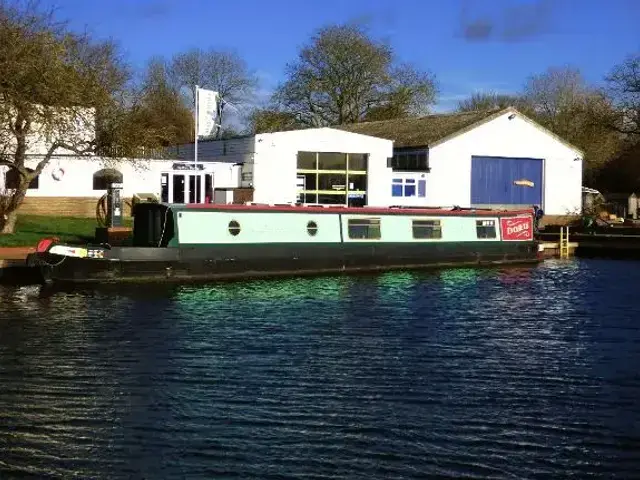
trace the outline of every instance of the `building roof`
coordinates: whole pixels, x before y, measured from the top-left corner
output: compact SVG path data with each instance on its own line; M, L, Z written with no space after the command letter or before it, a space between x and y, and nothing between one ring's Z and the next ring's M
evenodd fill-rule
M349 124L333 127L351 132L394 140L394 148L432 147L451 138L466 132L478 126L510 112L515 113L527 121L572 149L582 153L580 149L570 144L536 122L530 119L512 107L503 108L480 111L436 114L418 117Z
M429 146L452 135L461 133L481 122L485 121L502 113L504 108L484 111L440 114L435 114L419 117L377 121L342 125L333 127L356 133L384 138L394 141L394 146L398 148L409 147L420 147Z

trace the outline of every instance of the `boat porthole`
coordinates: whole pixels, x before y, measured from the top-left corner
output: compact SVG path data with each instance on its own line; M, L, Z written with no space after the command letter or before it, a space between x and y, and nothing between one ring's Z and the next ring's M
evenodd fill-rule
M318 227L315 221L309 221L307 224L307 229L308 233L310 236L314 236L317 234L318 228Z
M233 220L229 222L228 229L230 234L234 236L237 236L240 232L240 226L238 222L234 220Z

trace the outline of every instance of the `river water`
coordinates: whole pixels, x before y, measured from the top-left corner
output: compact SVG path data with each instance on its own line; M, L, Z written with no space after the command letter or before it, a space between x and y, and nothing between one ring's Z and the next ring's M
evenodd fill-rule
M261 281L210 286L161 288L152 287L68 292L41 292L35 287L0 291L0 478L368 478L431 478L435 476L489 478L638 478L640 466L640 263L597 260L549 260L539 266L498 269L455 269L429 272Z

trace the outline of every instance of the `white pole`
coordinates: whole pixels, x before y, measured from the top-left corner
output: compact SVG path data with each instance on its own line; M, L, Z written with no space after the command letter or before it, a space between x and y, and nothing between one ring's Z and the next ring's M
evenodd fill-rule
M195 110L194 108L195 116L195 133L194 154L194 165L197 165L198 159L198 98L198 94L199 88L196 84L195 89Z

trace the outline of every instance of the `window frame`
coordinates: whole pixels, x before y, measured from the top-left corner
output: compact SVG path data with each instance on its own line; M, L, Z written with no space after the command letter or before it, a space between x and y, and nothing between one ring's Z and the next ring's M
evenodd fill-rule
M416 240L440 240L443 238L443 234L442 221L439 219L429 219L417 218L412 220L412 238ZM416 231L422 231L439 232L438 236L430 235L432 236L416 236ZM434 225L415 225L418 223L426 224L428 223Z
M352 218L347 218L347 235L350 240L359 241L382 240L381 221L381 217L354 217ZM365 227L366 231L366 236L363 237L354 235L354 231L351 229L356 228L361 228ZM370 234L374 231L374 235Z
M237 237L241 232L241 226L240 224L237 220L233 219L229 221L227 228L228 233L233 237Z
M392 170L394 172L415 172L428 173L431 169L429 163L429 149L418 148L420 149L402 149L394 150L392 157L389 158L388 165Z
M297 190L300 201L305 204L311 203L333 205L351 205L352 194L366 198L367 193L368 177L369 153L325 152L315 152L300 150L297 154L296 173L298 177L304 176L305 180L302 189ZM320 155L329 155L327 154L344 156L345 160L344 168L336 169L320 169ZM301 155L306 157L309 164L310 155L314 157L313 168L304 168L312 165L300 165ZM351 169L351 155L357 156L358 169ZM329 183L333 180L330 176L334 176L334 182L339 175L340 181L334 184ZM309 203L308 199L317 200ZM354 187L357 182L359 188ZM365 170L359 170L362 166ZM342 166L336 164L335 167Z
M495 219L476 219L475 222L476 234L476 238L480 240L493 240L497 239L497 228Z
M4 186L5 190L16 190L18 187L20 174L18 172L15 168L8 168L4 173ZM35 177L32 180L28 185L27 190L39 190L39 184L40 174ZM36 170L28 168L27 169L31 174Z
M318 230L318 225L316 221L314 220L309 220L306 226L307 232L310 237L314 237L317 235L319 228Z
M404 177L392 177L391 188L391 198L426 198L426 179L422 178ZM400 195L396 195L398 187L400 190ZM408 190L413 190L413 194L408 194Z

